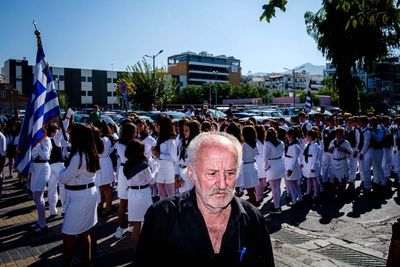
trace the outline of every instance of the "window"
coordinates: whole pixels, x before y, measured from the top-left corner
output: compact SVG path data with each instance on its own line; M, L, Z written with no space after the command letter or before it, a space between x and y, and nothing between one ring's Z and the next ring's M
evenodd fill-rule
M81 91L81 96L86 96L87 95L86 92L88 91Z
M107 83L111 83L112 81L112 79L111 78L107 78Z
M81 76L81 82L86 82L86 77L85 76Z
M113 83L117 83L117 78L113 78Z
M88 95L87 93L88 96L92 96L92 91L87 91Z
M64 75L59 75L59 79L60 81L64 81Z
M53 73L53 80L57 81L56 80L58 79L58 75L54 75Z
M90 77L87 77L87 82L92 82L92 77L88 76Z
M117 92L115 91L113 92L112 92L114 97L118 96L117 95Z
M112 92L110 91L108 91L107 94L108 97L111 97L112 96Z

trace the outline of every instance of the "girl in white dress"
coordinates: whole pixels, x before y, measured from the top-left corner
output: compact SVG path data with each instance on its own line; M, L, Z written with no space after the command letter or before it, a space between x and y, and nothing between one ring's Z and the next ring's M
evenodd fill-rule
M187 174L187 148L190 143L190 141L200 133L200 123L196 120L191 120L193 121L188 121L184 123L183 128L183 138L180 143L178 159L178 163L176 164L175 175L175 180L178 187L179 193L182 193L192 189L193 188L193 184L190 180Z
M144 143L139 140L133 140L126 146L125 155L127 160L123 169L123 173L127 180L128 192L128 220L133 227L132 235L134 251L135 249L136 251L138 242L142 224L144 220L144 216L147 210L152 204L152 200L151 191L149 185L155 182L154 181L155 173L151 171L151 169L147 159L144 153Z
M236 137L241 144L243 143L243 139L240 127L237 123L233 122L230 122L226 129L226 133L230 134ZM242 187L244 186L243 166L243 162L241 167L240 165L240 171L236 182L236 186L235 191L236 191L236 195L240 197L243 195Z
M291 196L293 205L302 200L301 192L299 182L302 176L299 160L301 150L297 140L296 130L291 129L287 132L286 136L288 143L285 147L285 179L288 190Z
M114 145L116 141L112 135L111 131L107 124L103 120L99 120L94 123L94 125L99 131L100 136L102 140L104 147L103 151L98 151L99 154L100 168L96 175L96 183L99 187L100 197L100 202L98 205L98 212L102 212L104 203L105 202L104 215L108 215L111 214L112 208L112 186L115 181L115 176L114 172L113 165L110 155L113 151L115 149Z
M60 183L65 184L64 219L62 227L64 251L64 266L71 266L72 259L77 247L78 239L83 249L84 266L89 266L91 261L91 243L92 245L91 235L97 222L97 205L98 193L95 184L95 179L96 173L100 168L99 160L92 127L79 123L75 123L72 129L70 137L71 146L71 153L66 162L66 169L60 172L58 179Z
M255 188L258 184L258 174L256 161L256 157L258 152L257 143L257 136L256 131L253 125L245 125L242 130L243 134L244 143L242 144L243 156L243 173L244 183L243 187L247 190L249 197L249 202L253 204L253 205L257 205L256 197L255 192Z
M161 115L156 119L155 130L160 134L157 140L157 144L153 152L153 154L157 160L159 164L159 171L156 177L156 184L158 191L160 199L164 199L171 196L175 195L175 165L177 161L177 149L175 141L175 137L176 137L171 118L165 115Z
M266 171L266 176L270 184L273 198L274 207L269 211L272 213L280 213L281 211L280 201L281 191L281 180L285 175L285 167L283 158L284 148L284 143L277 138L277 132L274 128L270 127L267 132L264 154L264 158L265 164L264 168Z
M256 125L255 127L257 134L257 146L258 152L256 158L257 167L259 183L256 187L255 192L256 190L256 196L257 204L262 202L264 197L263 195L266 184L266 172L264 166L265 162L264 157L264 152L265 140L266 134L264 126L260 125Z
M37 208L38 216L36 227L34 228L34 232L38 233L47 230L47 225L45 215L45 211L44 192L45 188L50 176L51 171L49 161L52 147L50 138L46 136L46 137L39 142L32 150L32 163L30 167L30 171L31 175L30 180L30 189L32 192L33 199Z
M126 178L123 174L123 167L127 160L125 153L126 147L132 140L136 138L137 134L137 127L132 123L127 123L122 126L121 135L120 139L116 145L117 154L119 159L118 161L117 172L118 179L117 192L119 200L118 215L118 226L115 233L115 237L118 239L122 238L123 234L123 228L126 228L126 213L128 205L128 199L127 182Z

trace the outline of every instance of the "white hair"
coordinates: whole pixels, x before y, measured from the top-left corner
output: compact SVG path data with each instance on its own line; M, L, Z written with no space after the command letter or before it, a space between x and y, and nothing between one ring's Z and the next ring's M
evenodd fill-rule
M196 136L190 143L187 150L188 158L188 162L195 170L196 161L198 157L198 153L201 147L205 145L209 146L213 144L226 146L226 144L230 146L226 148L234 148L237 152L237 176L239 173L240 167L242 163L242 146L238 140L233 136L224 132L203 132ZM225 142L228 141L229 145Z

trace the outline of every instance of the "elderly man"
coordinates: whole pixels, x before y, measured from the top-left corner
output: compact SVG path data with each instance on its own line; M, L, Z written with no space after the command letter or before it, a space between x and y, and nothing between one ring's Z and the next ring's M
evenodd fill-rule
M188 175L194 185L194 190L158 202L149 208L146 214L139 242L137 254L137 266L148 266L161 262L165 266L187 266L191 264L206 266L215 266L219 263L223 266L274 266L273 254L269 234L263 216L256 208L247 202L234 196L234 191L242 157L242 151L240 143L233 136L219 132L201 133L191 141L188 150Z

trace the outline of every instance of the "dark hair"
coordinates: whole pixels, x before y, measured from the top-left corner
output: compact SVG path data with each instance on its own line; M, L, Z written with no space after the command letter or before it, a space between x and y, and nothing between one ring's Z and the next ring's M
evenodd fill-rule
M316 140L318 137L318 131L317 131L313 129L312 129L308 131L307 134L309 136L314 140Z
M243 143L243 139L242 134L240 128L238 124L234 122L232 122L227 126L226 133L227 133L232 135L236 137L240 143Z
M127 123L122 127L121 136L119 142L120 143L126 145L134 138L133 136L136 131L137 131L137 126L132 123Z
M291 136L296 139L298 136L298 131L297 131L293 128L291 129L289 129L286 134L290 136Z
M255 127L257 134L257 138L260 142L264 143L265 141L266 136L266 132L264 126L260 125L256 125Z
M203 132L207 130L207 129L211 130L212 126L211 122L207 120L206 120L202 122L201 125L201 131Z
M188 121L189 123L189 119L185 117L181 117L183 118L178 121L179 132L179 136L181 140L184 138L183 131L183 127Z
M55 133L59 128L57 124L53 123L52 123L48 125L47 130L47 136L49 136L50 138L51 133Z
M72 129L71 134L71 153L69 158L66 163L66 166L68 166L71 159L74 154L79 153L80 158L80 162L79 167L80 168L82 164L82 156L84 155L86 160L87 166L87 170L92 173L100 169L98 153L94 137L93 128L87 125L80 123L75 123Z
M245 127L244 125L242 132L244 141L253 148L255 148L257 143L257 134L255 129L254 126L250 125L246 125Z
M172 120L171 118L165 115L161 115L157 117L156 122L159 126L159 137L157 140L157 146L156 146L159 152L160 143L161 144L170 139L176 138L175 137L176 135L173 127Z
M271 141L273 142L277 140L278 139L277 134L277 132L275 128L271 127L270 127L266 133L266 141Z
M193 120L185 123L184 126L187 126L189 128L190 134L188 139L188 143L189 145L190 141L198 135L200 134L200 124L197 120Z
M93 126L90 127L92 127L95 144L98 152L98 154L102 154L104 151L104 143L100 135L100 133L99 129Z
M102 137L106 136L109 140L110 138L111 143L114 144L116 140L115 140L114 136L113 136L110 128L104 120L98 120L94 122L93 125L101 131L101 137Z
M141 162L146 161L147 161L147 159L144 153L145 152L145 148L144 144L141 140L137 139L132 139L127 145L125 152L125 157L127 158L127 162L125 164L125 168L130 168L135 165Z

